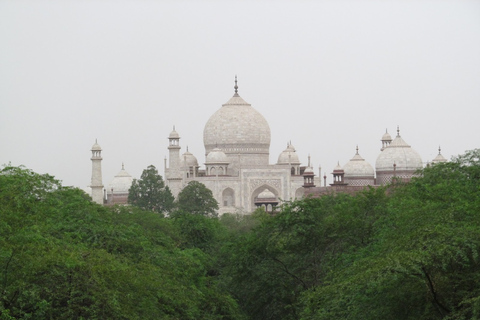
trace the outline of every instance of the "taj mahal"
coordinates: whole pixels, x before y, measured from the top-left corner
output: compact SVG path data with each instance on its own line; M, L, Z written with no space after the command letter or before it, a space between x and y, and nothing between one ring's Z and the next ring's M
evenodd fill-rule
M333 170L333 183L326 185L326 176L315 175L309 159L307 165L302 165L293 145L288 143L285 150L279 154L277 163L269 164L271 133L267 120L238 94L237 80L235 78L234 95L211 116L205 125L203 133L203 139L205 150L205 166L201 167L196 157L187 150L181 154L181 137L174 127L168 136L168 159L164 159L165 182L175 197L191 181L199 181L211 190L219 205L218 214L230 212L251 213L256 207L263 206L268 210L284 201L300 199L309 194L318 195L330 192L354 192L369 186L385 185L391 182L394 177L408 182L423 165L420 155L401 138L399 128L394 139L386 131L381 138L381 148L375 164L375 169L361 157L357 149L356 153L343 167L339 164ZM92 199L97 202L109 205L118 204L126 204L133 177L127 173L123 167L106 188L102 185L101 168L101 148L96 141L92 148L92 181L90 186ZM439 153L432 163L448 161L442 156L439 147Z

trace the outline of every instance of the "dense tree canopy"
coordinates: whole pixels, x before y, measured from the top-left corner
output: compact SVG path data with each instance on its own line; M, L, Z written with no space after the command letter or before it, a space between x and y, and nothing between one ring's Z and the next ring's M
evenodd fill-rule
M190 181L186 187L182 189L178 196L177 207L181 212L193 214L197 214L209 216L217 216L216 210L218 210L218 203L213 196L212 191L203 184L199 182L195 181Z
M165 213L170 211L173 206L174 198L169 188L165 184L154 165L150 165L147 169L143 170L140 180L134 179L129 190L128 203L136 206L142 209L160 213Z
M353 196L342 194L325 196L319 199L307 199L287 204L276 217L265 216L259 225L230 245L231 259L228 269L232 277L230 288L250 319L480 319L480 150L473 150L446 163L436 164L425 168L420 176L407 184L396 184L387 188L370 189Z
M429 166L408 184L397 183L386 187L367 189L355 195L335 194L285 203L274 217L261 210L250 215L226 214L219 218L213 216L218 204L208 201L190 201L199 197L213 198L203 185L192 184L178 201L178 212L169 218L134 206L104 207L96 204L81 190L63 186L51 176L37 174L27 169L7 166L0 171L0 319L330 319L457 320L480 319L480 150L472 150L448 162Z
M218 287L215 279L207 274L211 267L211 260L207 254L195 247L178 247L184 241L170 219L166 219L157 214L130 207L118 207L108 208L95 204L82 190L64 187L51 176L38 174L23 168L5 167L0 174L0 319L237 319L239 315L236 302L222 289Z

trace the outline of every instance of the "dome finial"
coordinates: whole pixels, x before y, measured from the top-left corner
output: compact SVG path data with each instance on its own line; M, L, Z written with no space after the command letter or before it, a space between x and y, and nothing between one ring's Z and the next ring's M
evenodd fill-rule
M308 167L310 167L310 160L311 158L309 153L308 158Z
M360 154L359 153L359 149L357 144L356 149L356 155Z
M438 152L439 150L439 155L441 155L441 148L439 144Z
M238 90L237 79L237 75L235 75L235 87L234 85L235 92L235 96L238 96Z
M122 161L122 170L124 170L124 163Z
M400 136L399 132L400 130L399 129L399 125L397 125L397 136Z

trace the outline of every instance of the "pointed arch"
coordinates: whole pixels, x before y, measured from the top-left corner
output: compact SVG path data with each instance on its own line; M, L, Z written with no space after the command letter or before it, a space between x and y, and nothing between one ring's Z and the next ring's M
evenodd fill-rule
M235 205L235 193L233 189L231 188L227 188L223 190L222 195L222 205L226 207L234 207Z
M300 200L300 199L304 198L305 194L305 188L301 187L299 188L295 191L295 198L296 200Z
M255 204L255 200L261 192L262 192L266 189L267 189L273 193L278 200L280 200L279 197L280 192L275 188L274 187L267 184L264 184L258 187L252 192L250 200L252 211L254 211L256 207Z

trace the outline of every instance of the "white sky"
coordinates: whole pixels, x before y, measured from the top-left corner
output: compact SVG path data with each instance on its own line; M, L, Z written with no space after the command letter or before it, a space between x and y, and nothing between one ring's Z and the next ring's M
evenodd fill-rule
M419 152L425 162L435 158L439 144L446 158L479 147L480 65L480 1L386 1L101 1L0 1L0 164L24 165L40 173L50 173L68 185L84 187L90 184L91 172L90 149L96 138L103 149L103 180L106 187L125 162L125 169L137 179L148 165L155 164L163 176L163 160L167 153L167 137L174 124L181 137L182 154L187 146L204 166L203 128L209 117L233 95L234 76L238 74L239 94L265 117L271 128L270 162L274 163L290 139L305 166L310 153L314 168L320 165L330 173L339 160L342 166L354 155L357 143L362 156L374 167L381 146L380 139L387 127L393 138L398 124L403 139Z

